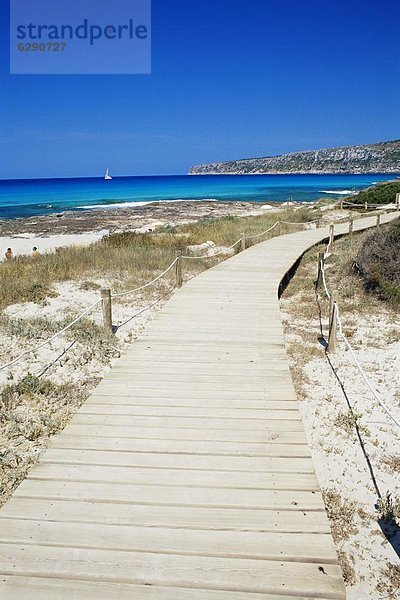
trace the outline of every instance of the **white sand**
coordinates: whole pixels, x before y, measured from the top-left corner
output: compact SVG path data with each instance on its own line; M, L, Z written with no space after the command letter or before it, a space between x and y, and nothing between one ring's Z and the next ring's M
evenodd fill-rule
M295 297L280 301L284 312L287 345L302 343L314 336L314 349L320 348L320 358L312 358L299 373L293 370L294 380L301 380L301 371L308 379L301 384L306 393L299 405L305 427L319 483L322 489L335 489L343 499L353 501L366 517L362 518L356 511L354 522L357 532L340 543L337 549L344 552L350 565L354 568L356 575L355 584L347 587L347 600L376 600L380 598L399 598L400 594L382 596L377 589L378 582L385 579L384 573L389 563L399 565L399 558L392 546L382 533L377 520L378 514L374 507L377 497L365 457L352 427L348 432L339 423L340 415L348 415L348 406L343 392L322 348L317 341L319 333L319 321L296 317L298 301ZM400 430L383 411L368 389L343 342L339 342L337 353L331 355L331 362L344 387L353 409L359 416L362 437L382 495L388 492L398 496L400 488L400 459L399 444ZM399 322L382 306L380 313L362 317L358 315L342 313L345 330L350 331L350 341L373 387L382 393L382 398L396 417L400 420L400 389L398 376L400 364L400 333ZM400 550L400 533L391 542ZM295 354L291 366L295 369L297 361ZM324 318L325 333L327 324Z
M11 247L15 256L22 255L28 255L32 253L32 249L35 245L41 253L52 251L58 248L73 245L87 246L101 239L108 234L108 230L102 230L94 232L81 234L62 234L39 237L34 233L26 233L11 237L0 237L0 255L3 260L6 248Z

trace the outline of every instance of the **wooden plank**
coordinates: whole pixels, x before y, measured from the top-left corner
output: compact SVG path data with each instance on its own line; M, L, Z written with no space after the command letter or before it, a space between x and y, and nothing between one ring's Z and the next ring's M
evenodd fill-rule
M50 479L66 481L99 482L117 484L125 483L143 485L165 485L172 486L247 489L273 490L277 489L318 490L318 485L312 467L311 459L273 459L277 461L277 466L272 465L270 471L258 472L248 472L228 470L201 470L194 467L175 469L171 467L164 468L109 465L78 464L42 462L33 468L30 475L30 480L46 480ZM282 473L277 470L282 463L287 467ZM296 464L291 467L287 462L291 460ZM297 463L299 470L294 470Z
M236 429L232 430L218 429L169 428L121 426L77 424L73 420L68 426L69 435L130 438L139 439L179 440L206 441L264 443L288 443L301 444L306 442L304 431L293 431L293 428L281 421L270 421L264 431L242 430Z
M151 428L151 427L182 429L180 428L209 429L238 430L244 431L248 430L265 432L269 428L274 426L281 427L287 431L303 431L303 425L299 413L290 414L290 419L285 417L281 418L279 414L275 414L273 419L253 418L208 418L194 417L189 415L185 417L178 417L161 415L145 417L146 416L134 416L109 414L105 417L100 414L87 414L80 412L72 419L71 423L79 425L103 425L105 422L107 427L120 426Z
M49 463L77 465L83 464L105 466L146 467L155 468L224 471L255 472L265 476L269 472L292 473L314 473L311 458L293 457L259 457L207 455L144 452L140 453L113 451L100 451L52 448L46 451L40 462L41 465Z
M317 564L292 562L224 558L129 552L95 549L83 549L10 544L0 544L0 571L7 574L38 576L66 577L89 581L93 579L106 582L119 581L128 583L158 585L246 592L251 593L277 593L281 591L301 595L326 595L336 598L342 598L342 580L339 567L335 565L325 564L322 571Z
M185 384L190 383L191 386L197 383L201 385L205 383L207 387L212 385L217 386L223 386L223 389L228 389L232 385L243 385L244 389L253 389L265 386L278 385L288 386L292 385L289 376L289 371L276 371L272 369L260 376L245 374L241 374L238 368L235 374L218 373L214 372L206 374L204 373L200 374L196 372L188 373L153 373L150 377L148 373L132 372L117 372L114 370L110 371L107 377L107 383L111 385L122 386L127 384L140 385L147 383L151 380L151 387L160 385L166 390L170 384ZM229 381L229 386L225 386Z
M120 550L142 552L159 552L173 554L246 558L336 564L337 556L328 534L317 535L303 533L302 544L298 544L297 535L289 533L198 530L144 527L120 525L104 525L100 528L95 524L7 519L2 522L0 533L0 543L27 544ZM36 541L32 542L32 530Z
M221 410L239 411L236 413L245 415L246 412L261 411L274 411L283 410L287 411L291 410L298 411L298 405L297 401L289 400L254 400L210 399L203 398L201 399L181 397L170 398L166 397L155 398L123 396L116 396L114 393L107 396L100 396L94 395L89 398L82 407L82 412L86 412L86 409L99 411L112 407L116 412L120 411L121 413L125 410L155 410L158 408L169 410L173 408L207 411L208 417L210 414L210 408L213 409L212 414L218 416L218 412Z
M121 393L125 390L129 392L132 391L146 389L160 389L164 391L168 391L169 387L173 387L175 391L185 392L199 389L206 390L211 394L215 395L222 391L238 391L242 393L246 393L257 392L263 394L267 393L273 385L275 394L280 391L291 392L294 386L287 376L281 377L277 376L259 383L254 382L249 378L243 378L231 381L226 377L224 381L217 381L215 382L203 379L199 379L194 376L193 380L187 379L188 380L166 381L161 377L157 378L141 378L133 376L126 380L108 378L99 385L98 389L109 390L113 390L117 393Z
M288 443L271 443L267 444L263 443L225 442L204 442L198 441L194 445L192 440L177 440L137 439L133 438L76 436L64 432L53 439L52 448L94 450L98 451L107 450L110 454L118 451L140 453L151 453L157 457L159 453L186 454L193 456L204 455L241 457L310 457L310 452L305 440L302 444Z
M112 387L107 387L100 384L93 393L92 398L97 401L98 398L105 397L114 397L116 404L121 397L121 403L124 398L128 398L131 400L152 398L156 400L164 399L166 401L172 399L185 401L184 399L208 401L210 405L214 401L228 401L257 402L282 401L289 400L293 402L297 400L293 387L288 387L284 390L270 389L261 391L229 390L219 390L211 393L200 386L195 389L178 390L171 386L166 390L156 390L147 388L120 390L116 390ZM204 407L206 404L201 403Z
M148 406L139 406L121 405L87 403L80 412L81 415L131 417L153 417L162 418L167 424L172 419L182 418L189 419L205 419L209 418L211 413L214 419L228 420L228 423L233 420L248 421L253 420L258 422L274 420L299 420L298 408L294 408L290 410L270 410L266 408L250 409L214 408L210 412L210 408L181 406L168 407L156 406L152 405Z
M29 520L82 523L94 523L100 525L111 524L198 530L227 530L240 531L279 532L323 534L330 533L330 528L325 512L320 510L290 510L286 511L278 510L227 507L221 508L194 506L176 506L127 503L105 503L98 501L88 501L81 498L64 500L54 497L50 499L29 497L29 515L27 515L27 499L16 495L2 508L1 515L3 519L11 518L21 520Z
M76 580L35 577L26 577L10 575L5 575L0 578L0 593L8 600L60 600L64 598L78 600L109 600L113 599L124 600L188 600L188 592L191 600L293 600L294 596L258 593L252 593L236 591L189 589L183 588L139 585L115 582L83 581ZM301 597L296 596L294 600L311 600L316 596ZM325 597L319 600L327 600Z
M190 375L195 374L199 376L237 376L239 372L241 376L263 377L270 373L281 373L289 375L290 371L287 362L282 359L273 363L265 364L265 366L261 367L255 363L246 363L242 364L238 363L230 365L222 364L222 361L206 364L202 362L188 362L184 363L180 362L178 369L176 362L169 362L169 360L165 360L157 365L157 374L176 375L178 371L182 375ZM110 369L110 375L130 375L137 374L154 376L154 362L150 359L148 362L128 365L117 364ZM323 351L321 348L321 355Z

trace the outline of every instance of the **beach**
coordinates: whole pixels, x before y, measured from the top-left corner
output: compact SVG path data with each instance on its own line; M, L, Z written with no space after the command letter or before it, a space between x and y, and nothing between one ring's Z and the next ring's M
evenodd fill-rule
M220 202L208 201L176 202L168 201L124 208L95 209L88 211L71 211L21 219L0 220L0 250L2 258L7 247L11 247L15 255L30 254L35 245L40 252L53 251L59 247L74 245L86 246L99 240L106 235L124 231L149 232L166 225L173 226L195 222L201 219L211 219L230 216L234 217L255 216L282 209L282 204L278 203L272 205L253 202Z

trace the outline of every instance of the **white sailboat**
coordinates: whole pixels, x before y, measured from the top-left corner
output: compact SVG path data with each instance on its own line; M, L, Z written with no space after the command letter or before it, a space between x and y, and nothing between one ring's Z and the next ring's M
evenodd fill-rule
M104 177L105 180L112 180L112 176L109 175L109 170L107 167Z

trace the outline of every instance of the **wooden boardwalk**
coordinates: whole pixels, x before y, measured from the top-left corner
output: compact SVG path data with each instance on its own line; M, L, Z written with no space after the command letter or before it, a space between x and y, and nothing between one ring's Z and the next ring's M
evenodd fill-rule
M277 293L282 276L304 250L326 236L326 230L310 230L266 241L198 276L174 295L140 337L116 364L74 418L0 512L0 597L9 600L126 600L282 600L286 598L345 598L344 587L319 487L314 472L286 358ZM366 219L355 223L355 229L368 224Z

